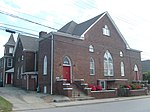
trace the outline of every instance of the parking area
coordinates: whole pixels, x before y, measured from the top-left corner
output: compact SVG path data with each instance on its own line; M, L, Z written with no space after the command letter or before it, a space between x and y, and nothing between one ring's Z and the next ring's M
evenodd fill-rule
M6 100L10 101L13 105L13 111L26 110L35 109L48 108L55 107L50 103L52 99L51 99L50 95L46 94L37 93L35 92L27 91L14 87L0 87L0 96L4 97Z

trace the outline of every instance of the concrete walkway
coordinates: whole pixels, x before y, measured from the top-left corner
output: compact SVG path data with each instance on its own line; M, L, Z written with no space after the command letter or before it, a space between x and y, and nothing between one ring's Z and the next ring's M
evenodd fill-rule
M104 99L85 100L81 101L71 101L68 97L57 95L41 94L43 93L30 92L14 87L0 87L0 96L4 97L6 100L10 101L13 105L13 111L30 110L34 110L46 108L60 107L69 106L85 105L89 104L102 103L113 102L129 100L133 100L143 98L150 98L150 95L145 96L127 97L110 98ZM56 101L58 102L53 102Z
M0 87L0 96L4 97L7 100L13 104L13 111L26 110L34 109L49 108L54 107L53 105L45 101L43 98L47 96L46 94L42 94L33 92L28 92L18 88L14 87Z

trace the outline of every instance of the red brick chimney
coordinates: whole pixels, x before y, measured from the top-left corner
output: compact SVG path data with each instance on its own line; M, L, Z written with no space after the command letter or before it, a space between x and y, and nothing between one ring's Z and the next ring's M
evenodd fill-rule
M40 31L39 34L39 38L44 38L47 33L48 32L42 31Z

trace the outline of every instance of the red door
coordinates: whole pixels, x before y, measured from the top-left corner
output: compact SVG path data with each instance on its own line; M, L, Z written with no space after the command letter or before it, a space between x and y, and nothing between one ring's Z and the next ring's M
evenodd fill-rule
M69 83L70 81L70 66L63 66L63 77L65 80L66 78Z
M7 84L11 84L11 74L7 74Z

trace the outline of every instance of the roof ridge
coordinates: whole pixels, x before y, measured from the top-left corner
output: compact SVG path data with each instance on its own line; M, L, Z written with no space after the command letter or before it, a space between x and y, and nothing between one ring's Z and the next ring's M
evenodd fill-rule
M11 34L6 44L4 45L10 45L15 46L15 43L17 42L15 42L13 34Z

